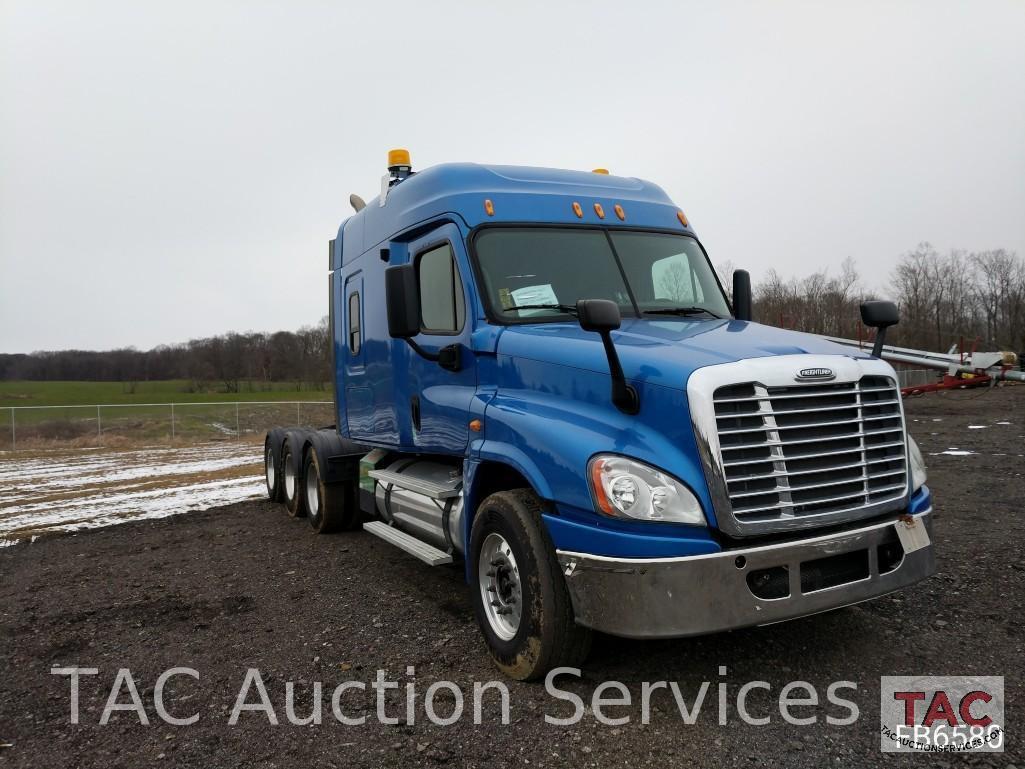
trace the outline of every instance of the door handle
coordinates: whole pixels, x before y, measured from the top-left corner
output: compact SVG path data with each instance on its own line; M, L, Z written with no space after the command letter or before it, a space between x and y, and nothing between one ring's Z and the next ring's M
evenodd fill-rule
M421 416L420 399L418 395L413 395L410 399L410 411L413 428L415 432L420 432L421 428Z

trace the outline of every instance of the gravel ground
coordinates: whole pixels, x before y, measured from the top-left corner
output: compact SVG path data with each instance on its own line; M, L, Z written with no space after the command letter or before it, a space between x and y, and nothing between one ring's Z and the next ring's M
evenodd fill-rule
M546 724L544 714L567 716L573 708L546 693L543 685L509 682L511 723L503 726L495 692L487 694L479 726L468 716L447 728L428 723L423 707L425 690L434 681L450 680L460 687L472 712L473 682L497 679L472 619L468 592L455 568L430 568L362 532L315 538L306 523L287 519L281 507L259 502L43 539L0 550L0 744L0 764L41 767L178 766L470 766L474 767L699 765L808 767L897 765L1005 767L1022 764L1023 541L1025 386L924 396L907 403L911 429L926 453L938 509L934 533L940 561L940 574L912 590L855 607L769 627L689 640L647 643L599 637L582 677L558 683L589 701L598 683L612 679L628 684L632 706L606 708L607 715L631 719L618 727L601 724L591 709L575 727ZM879 676L918 674L1005 675L1008 736L1005 753L939 757L882 755L878 732ZM858 684L841 695L857 704L862 717L850 726L827 725L825 716L843 717L847 710L823 703L815 725L798 727L783 722L776 705L781 687L793 679L811 682L824 700L829 683L844 679ZM348 691L340 701L347 717L368 716L364 726L344 726L331 715L331 691L343 681L372 682L378 669L416 692L412 721L405 716L405 688L388 693L386 713L401 721L389 726L378 721L373 692ZM684 724L666 690L653 694L649 724L641 723L640 681L677 681L689 705L703 680L711 683L708 705L693 725ZM107 726L98 725L104 704L120 667L129 668L150 717L145 727L132 712L115 713ZM271 728L264 713L246 711L232 727L229 716L250 667L259 668L281 725ZM730 708L727 725L718 724L715 690L724 681L731 703L744 681L769 681L771 692L756 690L748 700L752 714L772 716L768 726L745 725ZM195 668L201 678L174 677L163 694L169 710L180 717L200 714L192 726L168 726L156 716L152 693L159 673L175 665ZM296 727L286 720L286 682L294 682L297 716L310 714L313 681L323 682L323 724ZM82 678L79 725L69 723L68 679L50 674L51 666L98 667L100 675ZM451 713L455 699L444 691L436 698L438 714Z

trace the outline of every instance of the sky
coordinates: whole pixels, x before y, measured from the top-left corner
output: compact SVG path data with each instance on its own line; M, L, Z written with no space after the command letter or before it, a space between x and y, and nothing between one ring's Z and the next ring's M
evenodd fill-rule
M376 195L389 147L408 147L416 168L454 160L612 171L657 182L686 212L714 262L748 268L756 281L772 268L786 276L838 268L845 257L854 257L868 287L884 289L894 259L926 239L942 250L1005 248L1025 253L1025 1L893 2L602 2L277 2L0 0L0 352L152 346L231 331L294 329L327 313L326 244L349 213L348 195Z

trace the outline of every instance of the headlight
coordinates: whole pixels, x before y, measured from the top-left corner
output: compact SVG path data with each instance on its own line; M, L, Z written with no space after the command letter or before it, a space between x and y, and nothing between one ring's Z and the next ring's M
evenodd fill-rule
M912 494L921 488L927 482L927 470L923 456L915 440L908 434L908 440L910 460L912 487Z
M700 503L692 492L678 480L648 465L616 455L598 455L589 462L588 471L593 498L599 511L611 516L630 519L704 525L706 521Z

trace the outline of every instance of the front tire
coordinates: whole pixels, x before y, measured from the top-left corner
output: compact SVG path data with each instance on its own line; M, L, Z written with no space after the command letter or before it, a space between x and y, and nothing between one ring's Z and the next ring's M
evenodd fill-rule
M358 486L353 482L348 481L330 484L325 483L320 460L315 449L311 447L307 454L304 465L304 497L308 520L315 533L322 534L355 528L358 524L360 517L358 502Z
M473 523L470 542L471 574L474 586L472 596L476 618L495 663L502 672L516 680L534 680L561 666L580 667L590 649L591 631L575 623L569 594L550 539L542 525L540 499L528 488L492 494L481 503Z

